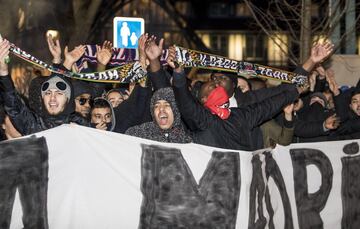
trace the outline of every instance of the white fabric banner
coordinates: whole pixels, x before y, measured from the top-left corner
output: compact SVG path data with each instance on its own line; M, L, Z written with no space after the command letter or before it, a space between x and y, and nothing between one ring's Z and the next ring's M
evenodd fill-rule
M265 150L253 153L213 148L195 144L166 144L74 125L65 125L36 134L39 137L45 137L48 149L48 165L47 216L49 229L102 228L169 228L165 225L188 226L204 221L207 228L277 228L309 228L314 225L323 228L352 228L341 225L345 211L350 216L356 213L357 209L354 204L360 205L359 200L354 197L351 203L343 198L346 193L357 195L358 191L352 191L351 187L359 187L360 185L346 184L343 180L346 174L360 174L359 167L348 167L352 172L344 174L343 158L357 158L360 140L305 144L294 144L287 147L278 146L270 153ZM10 228L23 228L21 204L17 193L13 209ZM354 221L350 220L350 225L359 225Z

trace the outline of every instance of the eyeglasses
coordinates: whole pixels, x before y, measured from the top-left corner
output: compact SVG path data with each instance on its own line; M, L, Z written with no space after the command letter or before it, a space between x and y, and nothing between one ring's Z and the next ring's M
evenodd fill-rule
M55 84L58 89L62 91L66 90L67 86L65 83L60 81L61 82L58 82ZM49 82L45 82L42 86L41 90L44 92L48 89L50 85Z
M89 98L80 98L75 100L78 100L80 105L84 105L88 102L91 107L93 103L93 100Z

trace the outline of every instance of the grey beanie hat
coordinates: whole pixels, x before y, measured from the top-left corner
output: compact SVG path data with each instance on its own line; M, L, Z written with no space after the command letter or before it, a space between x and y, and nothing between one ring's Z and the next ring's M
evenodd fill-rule
M63 78L59 76L56 76L52 77L43 83L41 89L41 95L43 98L45 94L48 90L52 89L55 89L60 91L64 93L67 99L70 100L71 96L71 87Z

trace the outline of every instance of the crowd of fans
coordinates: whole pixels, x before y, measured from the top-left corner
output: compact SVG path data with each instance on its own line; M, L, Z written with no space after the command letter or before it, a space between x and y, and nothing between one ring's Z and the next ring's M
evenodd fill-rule
M360 138L360 82L354 87L338 87L334 70L325 68L320 64L332 55L333 47L330 43L313 45L309 59L296 68L295 72L309 77L310 87L306 88L284 83L275 87L268 87L265 81L257 79L248 79L234 74L216 71L210 73L207 82L192 81L181 66L174 61L176 52L174 47L170 45L166 67L161 65L160 60L163 50L164 39L157 42L156 37L145 34L139 38L139 61L142 67L147 70L147 79L137 83L131 83L128 88L121 87L105 88L103 84L68 79L58 73L47 76L39 76L31 81L28 99L20 95L15 89L5 59L9 54L10 43L3 39L0 44L0 139L5 140L35 133L69 123L120 133L163 142L184 143L192 142L222 148L241 150L255 150L268 147L272 147L276 144L287 145L293 142L329 141ZM69 70L78 71L75 64L84 54L86 47L81 45L70 51L64 48L64 61L62 61L62 49L58 40L54 41L50 35L47 40L50 52L53 58L52 65ZM83 71L101 71L106 69L112 55L112 44L107 41L101 46L97 46L97 66L88 65Z

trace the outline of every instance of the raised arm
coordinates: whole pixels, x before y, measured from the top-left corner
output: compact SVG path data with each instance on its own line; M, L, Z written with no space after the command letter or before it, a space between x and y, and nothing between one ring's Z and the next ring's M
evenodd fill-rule
M156 37L152 36L147 39L145 48L145 52L148 59L150 63L148 72L148 76L153 86L155 91L161 88L169 87L171 86L170 81L166 74L165 70L161 67L160 60L161 55L162 55L164 39L160 39L159 44L156 44Z
M4 104L5 109L12 122L18 131L23 135L27 135L33 133L33 123L35 123L36 117L34 113L30 111L28 107L23 104L20 98L17 94L13 83L9 74L8 66L5 62L5 58L9 55L9 51L10 45L8 41L4 40L0 42L0 88L1 94L3 98Z

